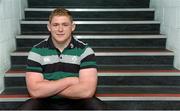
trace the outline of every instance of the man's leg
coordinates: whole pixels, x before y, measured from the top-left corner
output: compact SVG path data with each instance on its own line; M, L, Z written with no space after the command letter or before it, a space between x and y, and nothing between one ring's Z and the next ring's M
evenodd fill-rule
M17 109L20 110L59 110L57 109L62 110L100 110L107 109L107 105L102 101L95 97L87 99L82 99L76 100L63 98L55 99L50 98L44 99L31 99L27 101L19 108Z
M108 106L102 101L99 99L95 97L91 97L93 98L86 99L74 100L71 105L72 105L72 107L76 110L77 109L79 109L82 110L80 109L85 110L102 110L107 109Z
M76 99L78 100L74 99L61 98L57 99L50 99L51 103L50 101L51 105L50 103L51 106L50 107L57 110L59 109L60 110L102 110L107 109L107 105L102 101L95 97L87 99Z
M48 110L49 108L52 109L48 106L49 102L48 104L48 99L30 99L28 100L17 109L20 110Z

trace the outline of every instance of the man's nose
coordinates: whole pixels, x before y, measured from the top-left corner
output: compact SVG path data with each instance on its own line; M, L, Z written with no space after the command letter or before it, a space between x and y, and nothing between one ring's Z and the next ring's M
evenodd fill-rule
M58 31L63 31L63 27L61 26L59 26L58 29Z

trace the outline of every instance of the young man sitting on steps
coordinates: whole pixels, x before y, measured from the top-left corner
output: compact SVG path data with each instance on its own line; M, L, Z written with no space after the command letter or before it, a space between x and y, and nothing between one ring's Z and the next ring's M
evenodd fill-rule
M50 33L50 37L46 39L33 47L29 53L27 63L26 82L29 93L32 98L23 104L19 109L28 110L34 109L36 110L43 109L47 110L56 109L104 109L105 107L103 102L98 99L94 96L96 90L97 82L97 73L95 57L94 51L86 44L72 36L72 33L75 29L75 25L72 18L71 13L67 10L63 8L58 8L53 11L49 17L49 22L47 27Z

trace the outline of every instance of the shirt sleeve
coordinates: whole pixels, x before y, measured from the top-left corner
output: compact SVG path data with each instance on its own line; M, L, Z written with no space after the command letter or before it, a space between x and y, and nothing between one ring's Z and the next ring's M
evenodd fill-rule
M97 68L96 59L94 51L93 52L92 48L88 47L86 47L85 51L82 53L81 58L80 69L91 68Z
M42 65L41 64L42 60L42 56L38 53L37 48L33 47L29 53L28 56L27 60L27 64L26 71L31 72L37 72L42 73Z

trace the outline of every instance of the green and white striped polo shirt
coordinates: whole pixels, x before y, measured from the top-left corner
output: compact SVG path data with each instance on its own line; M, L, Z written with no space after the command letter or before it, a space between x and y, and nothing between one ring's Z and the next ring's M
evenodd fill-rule
M51 37L50 37L46 39L33 47L29 53L27 61L27 71L34 72L38 72L42 73L45 79L50 80L55 80L67 77L78 77L80 69L91 68L97 68L94 51L86 44L79 40L73 37L72 38L70 44L61 52L56 48L55 47L52 41Z

